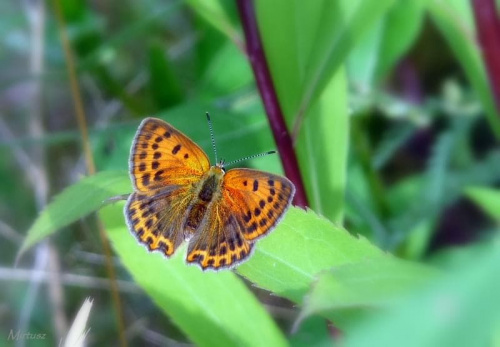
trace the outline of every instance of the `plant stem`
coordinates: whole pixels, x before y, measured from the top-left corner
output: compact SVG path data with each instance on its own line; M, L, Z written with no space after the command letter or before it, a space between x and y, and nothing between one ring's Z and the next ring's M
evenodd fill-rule
M474 12L478 38L482 53L489 81L491 85L493 94L497 108L500 112L500 22L499 13L494 0L472 0L472 4Z
M271 128L282 162L285 175L294 183L296 190L294 201L294 205L302 207L309 206L297 160L293 147L292 140L287 128L282 111L265 56L256 18L254 4L253 0L238 0L237 4L246 40L246 51L255 76L256 81L269 121Z

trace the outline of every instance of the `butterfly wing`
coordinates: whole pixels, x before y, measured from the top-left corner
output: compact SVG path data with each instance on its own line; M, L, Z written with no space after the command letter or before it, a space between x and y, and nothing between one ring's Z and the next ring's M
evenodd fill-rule
M253 249L253 241L271 231L277 224L292 201L295 189L292 183L286 178L268 173L249 169L233 169L226 173L223 180L222 191L220 198L212 203L206 216L213 216L213 218L204 218L196 236L190 241L187 258L187 263L196 263L203 269L211 268L216 269L231 267L247 259Z
M224 194L233 211L235 218L242 226L242 231L246 240L252 241L270 232L277 224L292 202L295 191L295 187L291 181L284 177L265 172L248 169L234 169L228 171L224 177L223 188Z
M211 166L208 158L202 149L185 135L164 121L153 118L145 118L139 127L132 146L129 164L129 170L132 182L137 191L146 192L159 189L173 185L179 186L188 185L198 180Z
M190 240L186 259L188 263L199 265L204 271L208 268L219 270L219 269L231 267L245 260L251 253L253 245L244 238L241 226L233 215L229 205L223 203L223 198L212 204L196 235Z
M128 199L125 208L125 216L129 229L136 237L139 242L147 247L149 251L158 251L168 257L172 255L186 237L186 235L183 231L183 223L187 206L191 199L190 191L185 187L172 189L166 188L161 191L146 193L132 193Z
M139 242L147 246L150 251L159 251L169 257L186 237L183 228L183 223L188 205L193 197L193 192L195 185L209 168L210 164L206 155L200 147L183 134L164 121L153 118L147 118L140 125L133 143L130 156L130 176L136 191L130 195L124 210L125 216L130 230L137 238Z

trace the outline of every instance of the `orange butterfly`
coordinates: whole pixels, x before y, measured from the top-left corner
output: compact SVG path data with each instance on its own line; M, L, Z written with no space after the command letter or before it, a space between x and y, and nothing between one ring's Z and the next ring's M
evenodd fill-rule
M187 263L199 265L203 270L229 268L245 260L250 256L255 241L270 232L277 224L291 203L295 190L294 185L286 178L269 173L248 169L233 169L226 172L223 160L211 167L208 157L200 147L182 133L164 121L153 118L145 118L139 126L131 150L129 168L131 178L135 191L129 196L124 211L128 227L141 243L147 246L150 251L159 251L169 258L184 240L189 240ZM215 147L210 120L207 112L214 151Z

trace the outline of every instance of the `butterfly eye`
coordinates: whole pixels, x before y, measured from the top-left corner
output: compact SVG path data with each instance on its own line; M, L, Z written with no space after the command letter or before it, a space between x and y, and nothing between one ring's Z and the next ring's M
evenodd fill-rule
M225 166L224 168L225 163L224 159L221 159L217 165L219 167L225 172Z

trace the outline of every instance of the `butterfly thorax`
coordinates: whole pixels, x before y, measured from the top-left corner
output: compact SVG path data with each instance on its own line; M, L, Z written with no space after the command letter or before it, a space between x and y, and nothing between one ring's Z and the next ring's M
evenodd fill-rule
M200 225L211 202L220 199L221 188L224 172L220 166L216 165L211 167L209 171L205 173L201 180L193 187L195 197L191 203L187 213L187 217L185 223L185 228L194 232Z

